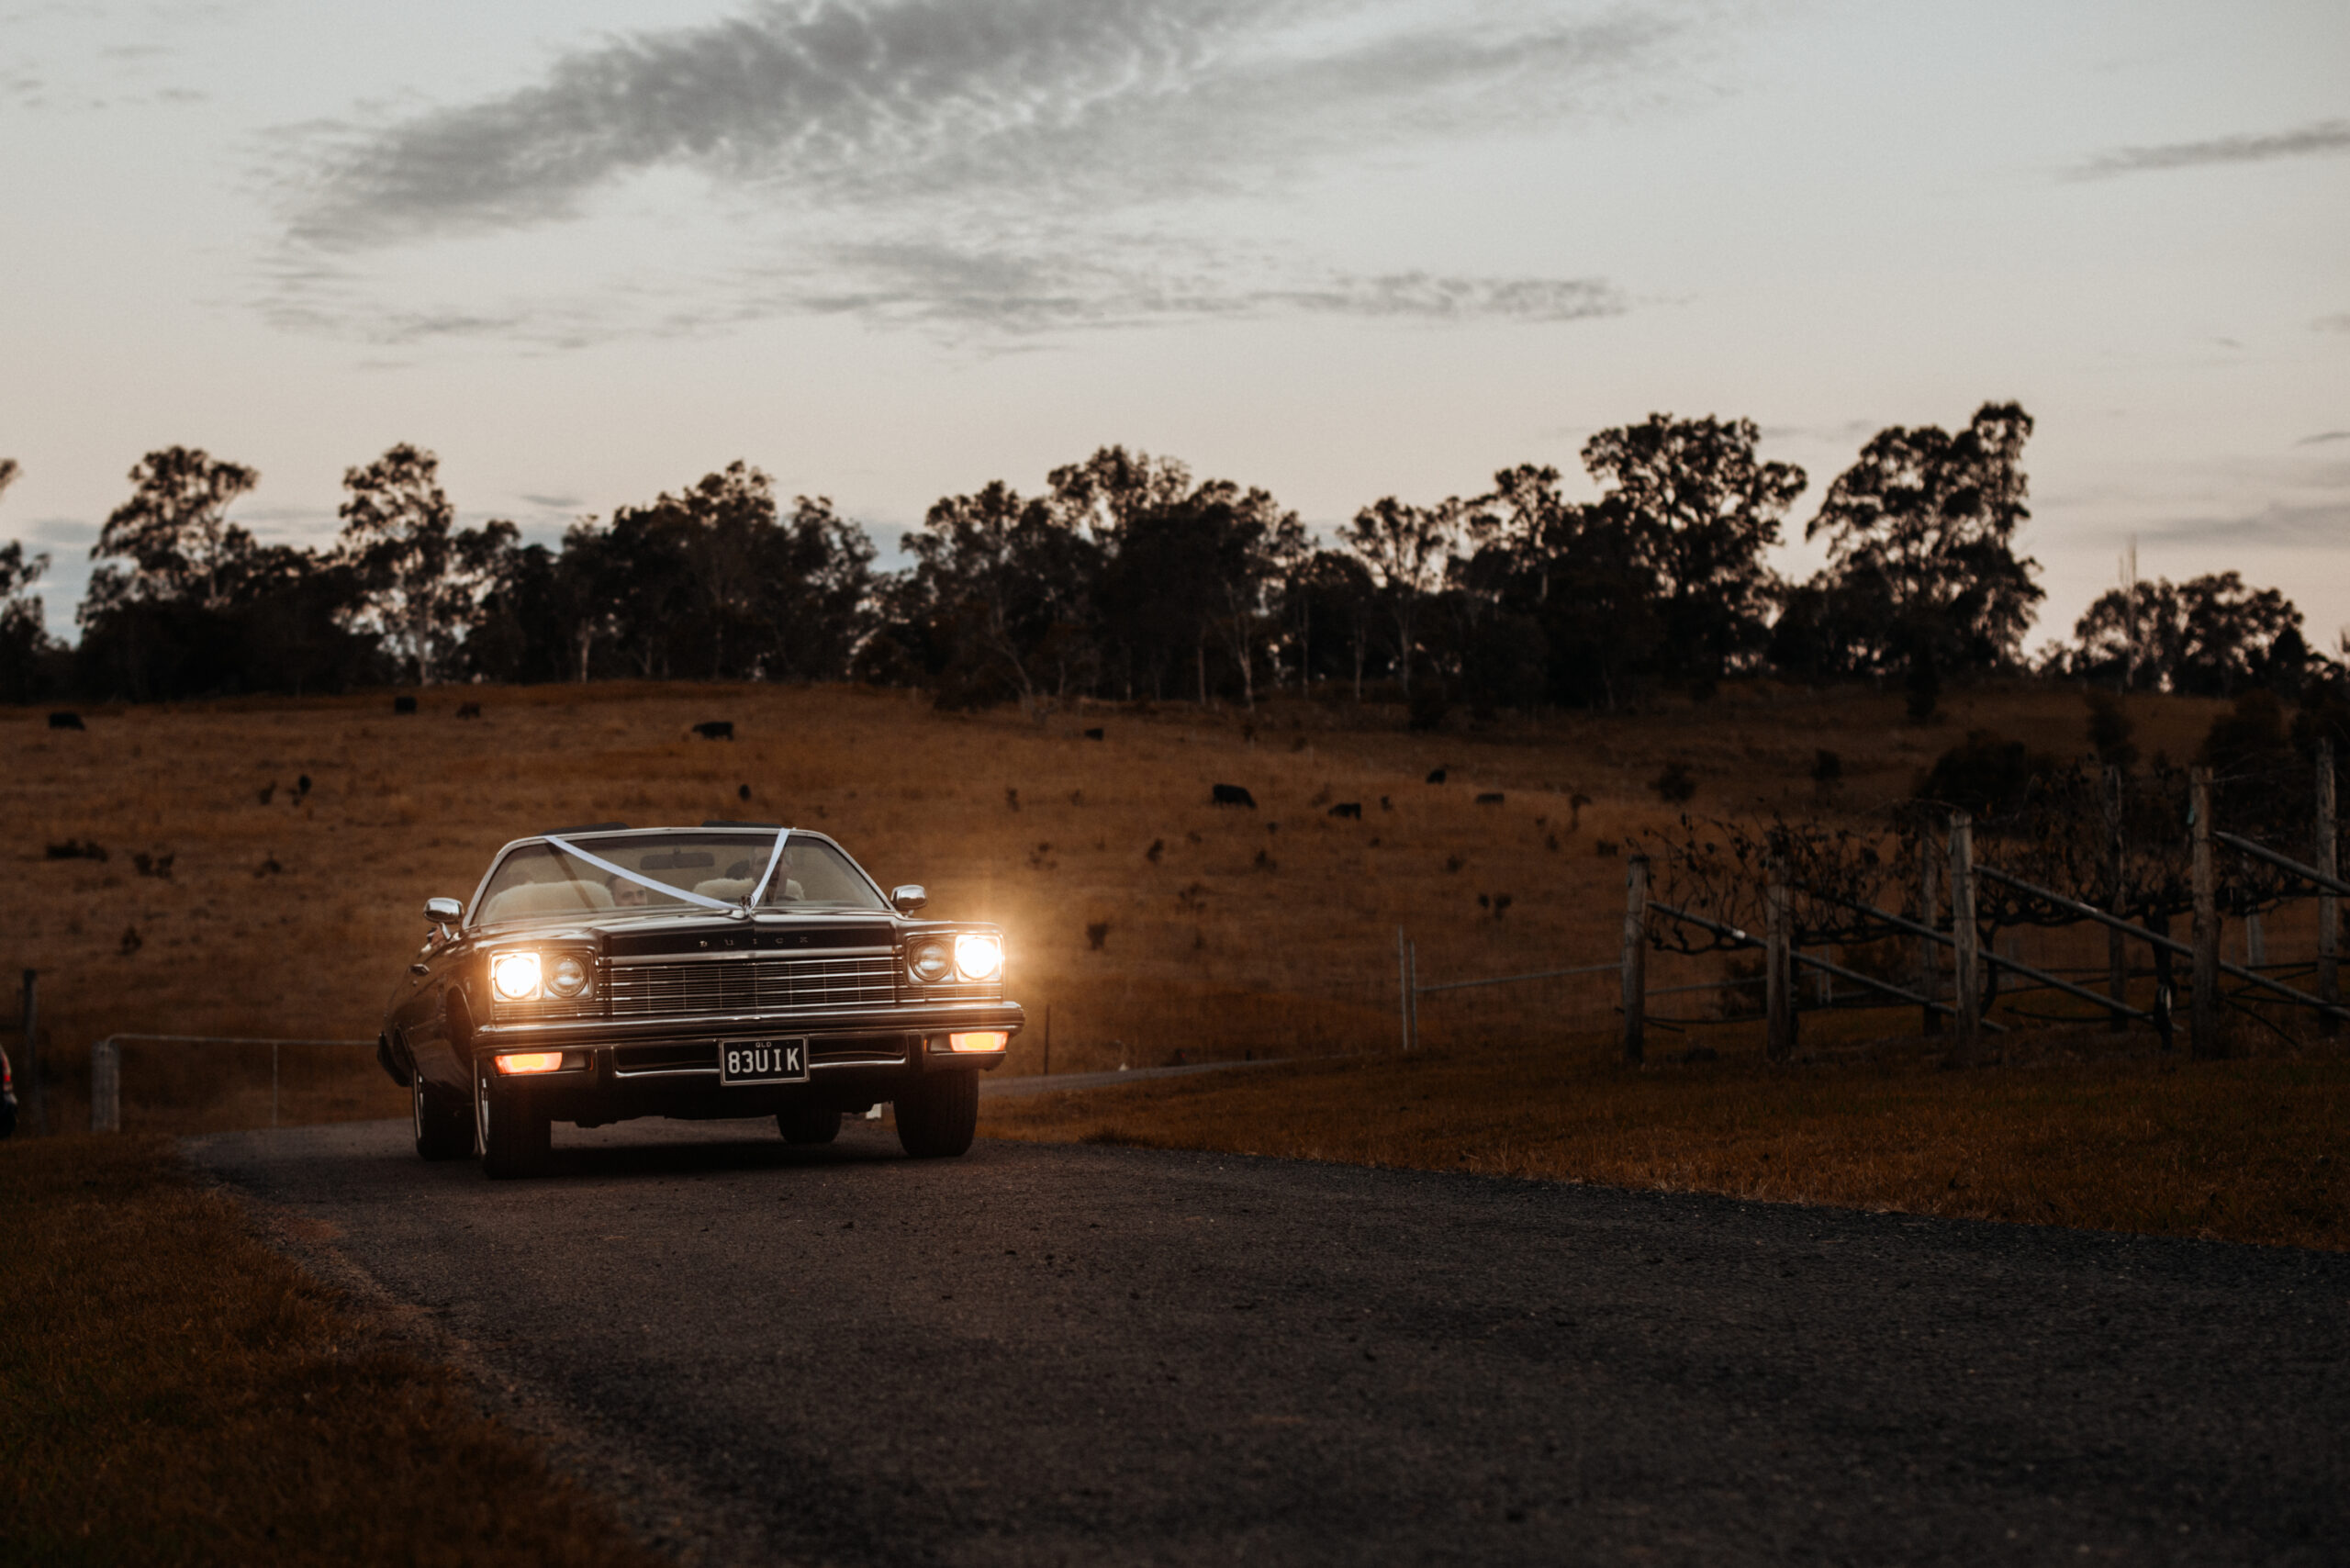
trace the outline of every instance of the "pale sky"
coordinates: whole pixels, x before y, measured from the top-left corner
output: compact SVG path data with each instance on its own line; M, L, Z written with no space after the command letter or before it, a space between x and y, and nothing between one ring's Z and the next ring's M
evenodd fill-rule
M538 538L746 458L791 493L828 494L889 552L933 498L1002 478L1022 488L1109 442L1182 458L1199 474L1264 486L1321 527L1386 494L1431 502L1520 462L1575 463L1589 431L1657 412L1752 418L1766 452L1810 472L1780 568L1808 570L1800 525L1866 437L1886 423L1961 425L1985 399L2018 399L2036 419L2028 532L2050 596L2031 643L2066 633L2134 535L2144 577L2234 569L2296 599L2322 647L2350 621L2350 4L2140 1L1591 5L1519 0L893 0L761 6L733 0L0 3L0 450L26 471L0 504L0 532L50 553L50 621L63 633L88 573L87 548L144 451L185 442L262 470L240 517L267 539L329 540L342 472L403 440L432 448L466 521L507 516Z

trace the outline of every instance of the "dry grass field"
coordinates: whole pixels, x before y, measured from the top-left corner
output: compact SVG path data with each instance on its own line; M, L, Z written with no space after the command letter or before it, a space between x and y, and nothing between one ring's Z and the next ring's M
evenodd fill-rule
M196 1186L160 1137L78 1137L0 1144L0 1228L9 1239L0 1289L0 1564L187 1563L575 1565L578 1568L649 1568L657 1559L636 1546L596 1498L555 1478L522 1441L476 1411L456 1373L421 1361L255 1237L232 1201Z
M1898 698L1733 687L1710 703L1410 734L1394 710L1282 699L1247 712L1080 707L1045 716L941 714L905 692L672 686L434 689L406 717L384 695L94 711L84 733L49 731L39 711L0 711L7 856L20 892L0 908L0 964L40 969L55 1126L76 1125L87 1045L110 1032L373 1038L380 1002L420 935L426 896L466 893L507 838L577 822L696 823L711 816L778 820L834 834L884 882L923 881L939 913L1001 921L1011 935L1013 991L1031 1015L1009 1071L1042 1068L1048 1008L1054 1072L1242 1056L1342 1056L1394 1048L1395 931L1410 930L1425 982L1611 961L1617 945L1623 861L1606 850L1674 818L1646 786L1673 759L1691 767L1697 814L1790 808L1860 811L1897 796L1966 729L1985 726L2062 756L2086 749L2085 711L2076 695L2042 688L1958 696L1933 726L1903 723ZM1688 1147L1671 1169L1615 1163L1557 1172L1746 1189L1707 1154L1714 1125L1672 1108L1709 1095L1766 1114L1765 1074L1737 1027L1652 1035L1653 1056L1701 1040L1723 1052L1713 1078L1663 1064L1625 1081L1605 1067L1612 976L1428 997L1421 1019L1431 1055L1487 1092L1523 1063L1559 1063L1543 1094L1631 1093L1622 1111ZM134 1044L125 1050L125 1125L162 1131L253 1125L269 1117L266 1050ZM404 1097L350 1047L287 1050L284 1110L291 1120L402 1114ZM2131 702L2142 750L2189 756L2219 705L2154 697ZM2098 1042L2069 1068L2083 1097L2154 1068L2149 1041ZM1806 1068L1811 1136L1832 1140L1841 1084L1874 1072L1821 1055ZM1971 1103L2025 1068L1919 1075L1904 1104ZM2093 962L2102 942L2027 935L2027 959ZM1718 978L1721 959L1652 959L1655 987ZM1482 1112L1442 1162L1499 1159ZM1539 1120L1559 1107L1524 1091L1496 1090L1487 1107ZM1843 779L1824 801L1809 776L1818 747L1842 757ZM2243 1073L2302 1071L2294 1051L2268 1044ZM2274 1081L2337 1106L2340 1083L2319 1075ZM1214 782L1246 785L1259 810L1212 808ZM1314 1144L1337 1158L1392 1158L1363 1141ZM699 740L691 724L732 720L736 742ZM1887 1179L1877 1200L1917 1204L1915 1182ZM106 859L49 857L67 843L103 846ZM1702 994L1658 1004L1675 1017L1707 1012ZM2108 1205L2106 1222L2176 1228ZM2287 920L2272 925L2273 947L2298 940Z

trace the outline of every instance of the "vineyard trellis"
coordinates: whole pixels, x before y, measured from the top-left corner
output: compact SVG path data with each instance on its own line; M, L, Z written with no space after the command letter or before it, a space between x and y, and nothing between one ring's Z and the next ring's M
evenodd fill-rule
M2162 767L2138 773L2074 767L2040 778L2009 811L1979 816L1934 801L1907 801L1855 825L1776 819L1765 824L1682 818L1679 832L1644 843L1628 877L1622 1047L1628 1059L1640 1059L1646 1022L1636 953L1762 953L1762 1004L1769 1055L1783 1059L1794 1051L1801 1003L1795 980L1799 968L1840 980L1865 993L1919 1006L1927 1033L1954 1025L1954 1055L1970 1058L2000 1025L1986 1015L2002 995L2045 990L2090 1004L2117 1028L2148 1023L2170 1047L2184 959L2191 1049L2200 1057L2224 1051L2222 1006L2275 1028L2252 997L2311 1012L2329 1035L2350 1014L2340 1000L2340 849L2333 748L2321 742L2312 756L2224 772ZM2101 925L2108 936L2103 993L2000 949L2001 932ZM2258 948L2259 917L2293 900L2317 900L2314 961L2268 966ZM2246 964L2223 960L2220 935L2230 918L2247 927ZM2313 969L2313 991L2288 983L2275 972ZM2130 962L2131 942L2147 949L2143 969ZM2151 978L2153 994L2140 1006L2133 986ZM2188 941L2172 935L2178 918L2189 922ZM1841 949L1842 964L1817 950Z

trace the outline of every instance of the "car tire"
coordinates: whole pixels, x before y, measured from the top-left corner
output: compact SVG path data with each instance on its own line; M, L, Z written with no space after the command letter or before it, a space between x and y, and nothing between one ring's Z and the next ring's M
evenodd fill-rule
M973 1070L948 1070L924 1074L895 1100L895 1113L900 1141L906 1154L915 1159L957 1158L968 1150L975 1137L979 1095L979 1074Z
M550 1150L551 1121L528 1092L519 1087L499 1088L493 1083L491 1070L485 1064L475 1069L475 1139L484 1173L496 1180L532 1174L543 1168Z
M428 1086L420 1072L410 1070L414 1147L419 1157L431 1162L462 1158L474 1152L474 1122L461 1103L450 1103L453 1097Z
M838 1108L800 1104L778 1111L777 1117L779 1133L788 1144L801 1146L819 1146L832 1144L838 1136L844 1115Z

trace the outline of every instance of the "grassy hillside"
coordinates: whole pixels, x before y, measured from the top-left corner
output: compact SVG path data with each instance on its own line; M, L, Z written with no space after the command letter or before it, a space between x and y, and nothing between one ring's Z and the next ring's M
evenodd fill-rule
M424 898L470 892L497 846L515 835L590 820L692 823L711 816L779 820L834 833L883 880L927 883L937 913L1001 921L1012 935L1013 992L1032 1013L1013 1070L1038 1067L1050 1008L1055 1071L1216 1056L1379 1049L1393 1038L1395 929L1418 942L1423 981L1607 961L1615 957L1623 861L1601 851L1673 817L1646 786L1671 759L1686 762L1698 782L1692 812L1862 808L1897 795L1966 728L1989 726L2063 756L2084 748L2084 710L2075 695L2042 689L1959 698L1937 725L1906 725L1897 698L1740 688L1704 704L1414 734L1393 710L1277 700L1255 712L1076 709L1035 722L1014 712L944 716L912 694L764 687L601 686L431 690L415 716L396 716L386 696L134 708L89 713L86 732L50 731L39 711L0 711L0 802L21 895L0 905L0 962L40 971L53 1057L75 1064L108 1031L373 1037L380 1002L421 935ZM126 1070L126 1118L134 1126L246 1125L266 1117L266 1055L221 1047L132 1047ZM1613 980L1606 978L1430 998L1422 1015L1431 1043L1566 1039L1606 1022ZM287 1053L288 1113L303 1117L397 1114L398 1096L380 1077L327 1070L328 1051ZM2190 752L2215 705L2148 698L2132 703L2143 749ZM1658 987L1718 975L1718 959L1654 963ZM1844 779L1825 801L1809 777L1819 747L1841 756ZM1212 808L1214 782L1247 786L1257 811ZM739 740L705 742L689 726L731 719ZM67 843L103 846L105 860L48 857ZM1360 821L1329 815L1338 802L1360 802Z

